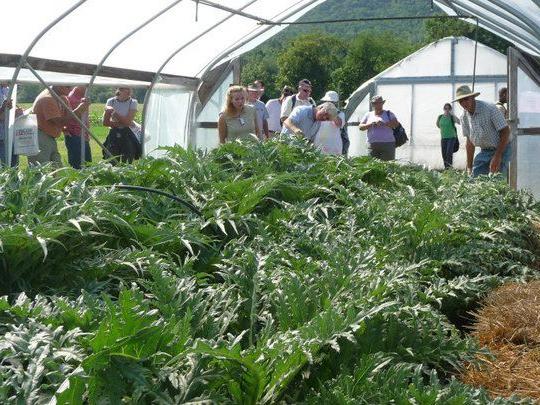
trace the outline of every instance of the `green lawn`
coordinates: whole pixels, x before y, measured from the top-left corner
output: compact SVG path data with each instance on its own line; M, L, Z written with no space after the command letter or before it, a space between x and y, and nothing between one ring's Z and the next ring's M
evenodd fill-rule
M109 129L101 125L102 115L106 105L101 103L91 104L89 117L90 125L90 129L95 136L103 143L105 140ZM92 158L94 162L100 161L103 157L101 149L95 140L90 139L90 145L92 153ZM62 158L63 165L68 165L67 151L64 140L64 136L63 135L57 139L59 152ZM27 166L27 157L22 155L20 164L23 168ZM139 106L139 111L136 117L136 121L140 123L141 119L142 106ZM19 106L24 109L31 107L31 103L20 103Z

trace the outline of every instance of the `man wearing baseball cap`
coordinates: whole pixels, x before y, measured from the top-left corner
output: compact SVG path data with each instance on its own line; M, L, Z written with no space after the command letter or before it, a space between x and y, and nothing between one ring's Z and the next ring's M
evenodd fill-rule
M307 79L301 79L298 84L298 93L295 94L286 98L282 105L281 110L281 122L285 122L286 118L290 116L292 111L295 107L302 106L316 106L315 101L310 97L312 90L312 86L311 82Z
M464 110L462 118L462 126L463 134L467 139L466 145L467 159L467 170L475 177L492 173L502 173L506 175L510 158L510 152L509 141L510 131L504 116L494 104L475 99L481 93L472 91L469 86L463 85L457 88L454 102L458 102ZM482 150L474 157L476 146Z

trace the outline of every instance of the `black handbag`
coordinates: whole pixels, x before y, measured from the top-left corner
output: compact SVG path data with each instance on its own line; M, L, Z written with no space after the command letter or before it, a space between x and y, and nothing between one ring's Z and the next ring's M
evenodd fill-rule
M399 147L403 145L409 140L407 136L406 132L402 125L398 122L398 126L393 129L393 133L395 140L395 147ZM390 119L390 111L386 110L387 114L389 121Z

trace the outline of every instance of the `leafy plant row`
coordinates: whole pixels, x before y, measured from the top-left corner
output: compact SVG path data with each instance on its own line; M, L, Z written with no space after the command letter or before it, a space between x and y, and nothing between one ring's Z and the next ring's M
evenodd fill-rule
M280 139L262 144L230 143L208 154L171 147L162 159L147 158L132 166L111 167L104 162L83 171L47 168L0 172L0 392L1 403L243 403L391 403L453 404L527 402L517 398L491 400L483 390L466 386L453 377L464 361L473 361L480 348L457 327L486 292L506 280L523 280L538 276L539 241L532 224L539 210L530 196L509 190L501 181L487 179L472 181L456 171L442 173L364 158L347 159L324 156L301 141ZM202 217L163 196L114 188L119 183L151 187L173 193L200 208Z

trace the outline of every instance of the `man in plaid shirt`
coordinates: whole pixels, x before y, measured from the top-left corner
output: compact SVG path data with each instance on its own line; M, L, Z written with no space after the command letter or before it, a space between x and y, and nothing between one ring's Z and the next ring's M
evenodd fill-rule
M467 139L466 145L467 157L467 170L475 177L492 173L507 173L510 156L509 137L510 131L504 116L494 104L475 99L480 92L472 92L469 86L463 85L456 90L456 99L464 110L462 118L462 126L463 134ZM480 147L481 151L474 157L475 147Z

